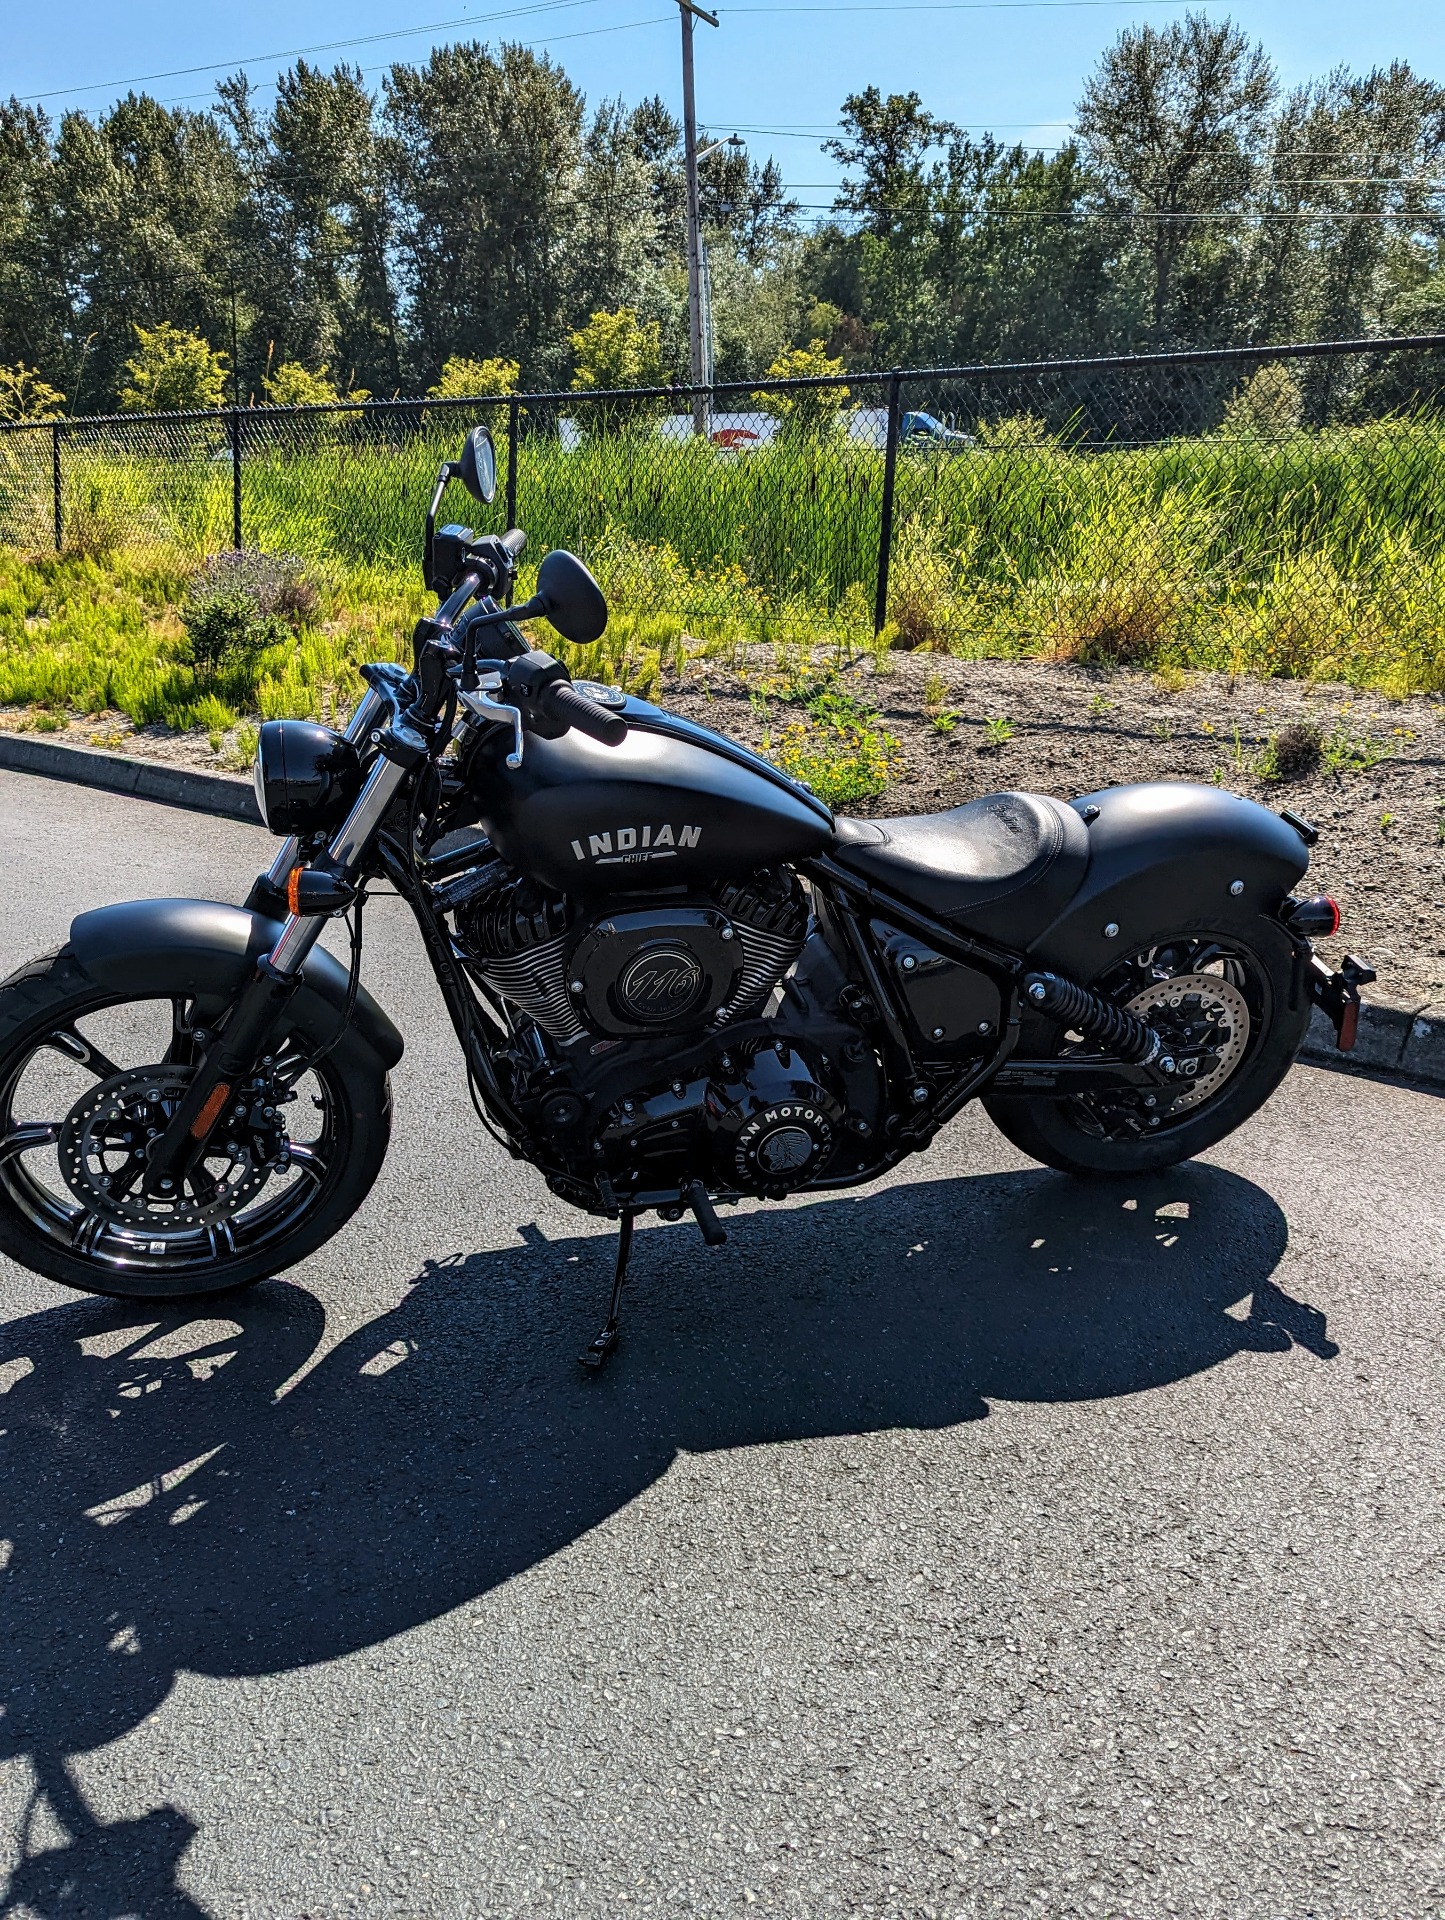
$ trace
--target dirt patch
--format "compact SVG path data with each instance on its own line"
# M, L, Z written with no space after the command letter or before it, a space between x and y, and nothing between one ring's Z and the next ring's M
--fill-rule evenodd
M1005 787L1072 797L1112 784L1154 779L1213 781L1276 809L1288 807L1320 827L1308 884L1337 897L1344 915L1342 938L1323 949L1337 958L1349 949L1378 967L1376 998L1419 1006L1445 999L1445 700L1420 698L1394 703L1343 687L1198 674L1168 678L1021 661L959 661L943 656L891 655L881 676L868 659L840 676L841 685L877 708L877 723L898 742L899 762L883 793L847 809L875 815L935 811ZM662 702L755 746L778 738L805 707L765 692L780 679L763 667L740 675L702 663L663 684Z
M80 716L38 715L33 708L0 707L0 731L32 733L74 747L117 752L132 758L147 759L198 770L238 774L250 771L249 747L237 737L245 731L237 727L220 736L218 749L212 749L208 733L198 730L178 732L156 722L137 729L126 715L115 710Z
M885 790L845 809L874 815L936 811L1001 788L1033 789L1067 798L1112 784L1152 779L1211 781L1314 821L1322 834L1311 863L1310 885L1340 900L1344 934L1329 952L1355 951L1380 970L1374 998L1419 1006L1445 1000L1445 700L1420 698L1394 703L1339 687L1199 674L1167 678L1024 661L959 661L944 656L891 654L882 674L868 657L837 675L836 688L894 742ZM704 660L664 679L661 702L756 747L777 743L790 726L810 725L806 699L823 684L821 662L800 685L795 661L785 668L758 647L743 671ZM237 743L228 736L214 752L206 734L132 727L122 714L77 718L52 733L56 739L212 771L237 771ZM34 712L0 709L0 727L34 727Z

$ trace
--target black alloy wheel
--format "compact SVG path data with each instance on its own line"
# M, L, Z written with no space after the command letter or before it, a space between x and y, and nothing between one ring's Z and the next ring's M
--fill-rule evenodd
M1307 1029L1311 1002L1297 985L1292 940L1277 923L1261 920L1247 935L1193 931L1167 935L1143 945L1088 984L1160 1031L1174 1069L1168 1089L1081 1094L1065 1098L984 1095L984 1106L1005 1136L1032 1158L1075 1174L1129 1174L1162 1169L1198 1154L1233 1131L1268 1099L1293 1063ZM1103 1050L1079 1034L1039 1020L1019 1046L1030 1057L1084 1058Z
M146 1148L167 1124L191 1080L205 1016L193 996L121 1000L96 988L64 952L15 975L0 988L0 1251L67 1287L123 1296L175 1299L255 1282L295 1263L330 1238L364 1199L385 1156L391 1111L386 1074L350 1031L325 1055L335 1031L285 1033L245 1087L236 1089L194 1169L171 1190L145 1191Z

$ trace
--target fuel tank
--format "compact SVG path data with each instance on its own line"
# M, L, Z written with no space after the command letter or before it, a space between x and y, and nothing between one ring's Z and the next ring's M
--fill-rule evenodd
M609 747L573 729L554 741L528 734L521 768L509 769L504 762L510 739L494 727L469 750L464 773L476 800L479 822L503 859L556 890L585 895L710 885L780 863L804 860L822 851L832 838L832 814L825 805L766 761L723 736L641 700L629 699L623 710L630 729L623 743Z

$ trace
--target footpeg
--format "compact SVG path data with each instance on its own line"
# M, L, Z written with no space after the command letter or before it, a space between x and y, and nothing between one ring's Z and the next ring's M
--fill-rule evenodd
M687 1190L688 1203L695 1216L705 1244L710 1247L719 1247L727 1243L728 1236L701 1181L693 1181Z

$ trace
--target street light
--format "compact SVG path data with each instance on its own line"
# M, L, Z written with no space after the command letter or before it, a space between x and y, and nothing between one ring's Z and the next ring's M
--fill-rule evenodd
M699 234L698 245L700 272L702 356L703 385L711 390L715 376L715 340L710 271L710 256L705 238ZM735 134L713 142L697 153L698 163L724 148L740 151L746 144L740 135Z
M703 391L702 269L693 52L693 30L694 16L715 28L719 25L718 17L695 4L693 0L678 0L681 24L688 237L689 320L693 431L699 437L707 433L707 397Z

